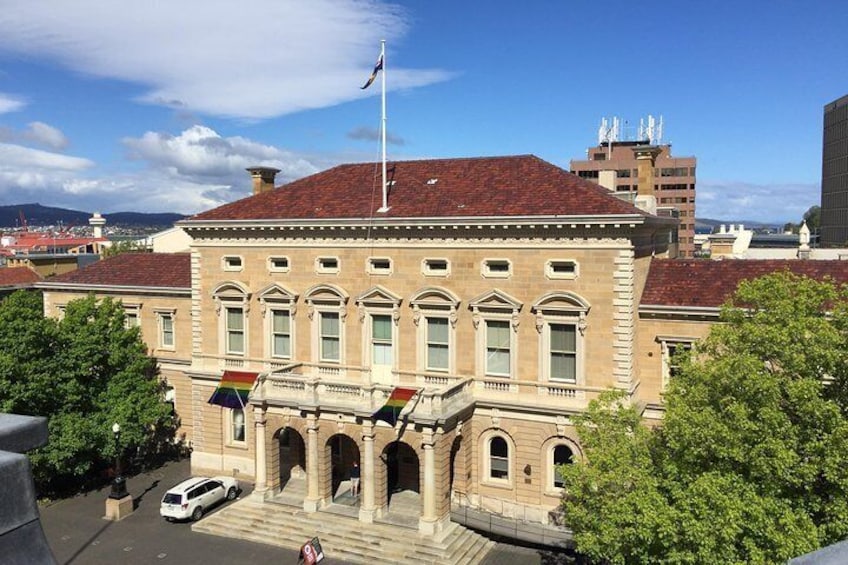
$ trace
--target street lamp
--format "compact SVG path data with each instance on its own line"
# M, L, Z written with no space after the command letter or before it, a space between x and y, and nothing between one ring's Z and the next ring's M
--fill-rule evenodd
M111 493L108 498L121 499L128 495L125 478L122 476L121 467L119 443L120 433L120 426L116 421L112 426L112 430L115 442L115 476L112 483Z

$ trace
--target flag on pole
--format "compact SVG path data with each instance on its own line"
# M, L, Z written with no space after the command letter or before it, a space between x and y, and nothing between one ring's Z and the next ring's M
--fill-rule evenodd
M208 401L208 403L213 404L232 409L244 409L247 402L249 394L259 373L234 371L224 371L218 386Z
M373 83L377 76L378 72L383 69L383 53L381 53L370 76L365 84L360 89L366 89Z
M398 420L401 412L413 397L418 393L418 389L405 388L395 387L385 404L371 416L376 420L382 420L394 426Z

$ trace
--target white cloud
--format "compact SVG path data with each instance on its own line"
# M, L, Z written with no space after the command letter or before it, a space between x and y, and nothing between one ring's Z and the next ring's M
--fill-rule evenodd
M816 183L791 183L757 184L740 181L722 181L698 180L696 192L696 214L698 218L704 218L733 221L755 221L767 223L783 223L789 221L798 222L809 207L820 203L820 185Z
M68 145L68 141L65 135L58 129L45 123L36 121L29 123L27 128L23 135L27 139L47 147L58 150L65 149Z
M0 92L0 114L12 112L22 109L27 104L22 99L5 93Z
M0 143L0 204L16 204L29 201L81 210L107 212L125 211L195 213L221 205L249 195L253 184L245 168L258 165L275 167L281 170L276 180L279 185L339 163L338 159L322 156L300 155L242 137L223 137L208 127L194 125L176 136L163 133L148 132L138 138L127 138L122 141L132 157L144 165L140 170L108 176L94 170L96 164L86 159L7 143Z
M387 66L391 75L390 88L412 88L448 79L451 73L438 69L418 70L392 66L392 42L406 32L406 13L399 7L376 0L313 0L306 2L279 0L243 0L239 2L211 2L207 0L182 0L178 2L129 2L109 0L44 0L6 4L0 21L0 48L55 61L75 71L138 83L148 89L139 100L224 117L261 119L312 108L321 108L375 94L377 90L359 90L372 69L381 37L388 40Z

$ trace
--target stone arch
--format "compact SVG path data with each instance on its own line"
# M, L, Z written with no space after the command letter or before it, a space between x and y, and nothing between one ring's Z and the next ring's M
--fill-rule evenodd
M387 443L382 452L381 458L386 469L386 487L387 499L390 504L393 494L406 490L421 494L421 461L417 452L412 446L400 440Z
M289 426L284 426L276 431L272 437L275 443L277 456L276 481L279 490L283 490L290 480L306 480L306 448L305 439L298 430Z
M322 477L324 484L324 491L329 492L330 500L349 494L350 482L350 470L355 460L361 466L361 457L360 448L356 440L344 433L331 434L324 443L325 459L328 463L328 468L324 470Z

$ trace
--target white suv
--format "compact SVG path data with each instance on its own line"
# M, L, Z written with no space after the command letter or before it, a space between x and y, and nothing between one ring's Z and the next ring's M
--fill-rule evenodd
M236 478L220 476L212 478L198 477L185 480L167 491L164 496L160 508L160 514L168 520L185 519L199 520L207 509L225 500L234 500L238 494L239 488Z

